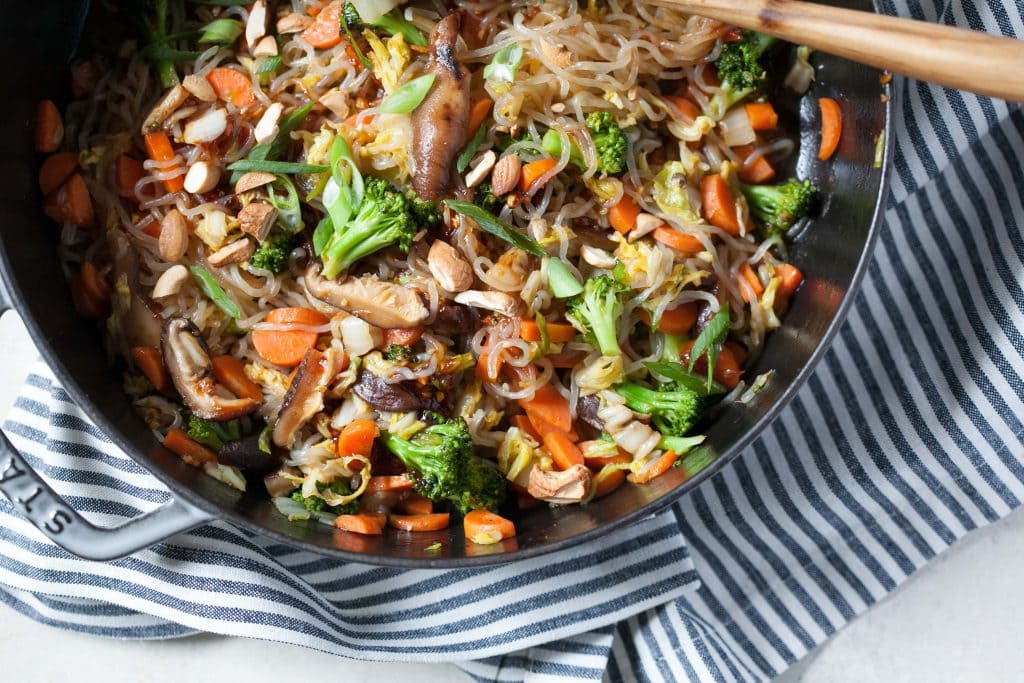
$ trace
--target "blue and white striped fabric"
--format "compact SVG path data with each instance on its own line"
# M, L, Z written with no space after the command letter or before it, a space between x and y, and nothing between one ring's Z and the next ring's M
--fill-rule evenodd
M202 630L282 641L351 656L384 660L456 661L477 681L767 680L779 673L966 533L1002 517L1024 499L1024 310L1024 115L1018 107L898 79L893 191L875 259L848 321L820 367L789 408L749 450L671 510L593 545L521 566L437 573L344 565L286 548L216 523L120 562L100 565L74 560L45 541L5 503L0 503L0 598L26 615L63 628L131 638L166 638ZM144 471L109 445L80 415L42 368L31 377L5 429L62 494L103 524L156 505L166 495ZM881 2L885 12L1024 36L1024 4ZM560 577L570 572L579 592L567 592Z

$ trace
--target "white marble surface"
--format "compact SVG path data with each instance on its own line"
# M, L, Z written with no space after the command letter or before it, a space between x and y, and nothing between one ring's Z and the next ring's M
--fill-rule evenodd
M995 683L1024 679L1024 649L1020 648L1019 619L1024 601L1024 581L1020 580L1024 557L1024 513L1018 512L1001 522L967 537L868 613L853 622L812 655L777 680L781 682L836 683L979 681ZM292 680L297 671L321 673L317 677L354 683L384 680L414 680L418 683L445 683L467 680L454 666L379 664L347 661L278 644L210 636L151 642L112 641L43 627L4 607L0 607L0 681L65 681L72 665L76 683L171 683L229 680L243 670L249 683ZM10 313L0 317L0 416L6 413L35 352L19 320Z

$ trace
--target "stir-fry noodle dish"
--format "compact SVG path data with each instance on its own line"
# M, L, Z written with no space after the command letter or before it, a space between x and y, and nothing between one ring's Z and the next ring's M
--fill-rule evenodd
M77 312L100 327L125 391L158 440L185 462L232 488L270 497L279 513L298 524L324 523L358 535L442 530L457 520L471 543L492 543L515 536L518 517L536 505L587 505L623 486L644 486L701 452L702 435L722 402L748 400L770 377L745 373L801 285L802 273L787 261L787 242L816 205L813 183L792 175L795 141L780 124L814 78L809 51L711 20L629 0L477 0L450 5L428 0L258 1L138 0L95 4L97 27L71 67L68 103L39 102L35 132L43 210L58 226L59 254ZM841 123L837 103L822 99L819 158L834 153Z

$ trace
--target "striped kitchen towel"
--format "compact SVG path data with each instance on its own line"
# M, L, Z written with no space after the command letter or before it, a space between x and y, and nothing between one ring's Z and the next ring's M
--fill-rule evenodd
M444 572L393 570L341 564L285 548L223 524L213 524L119 562L97 565L73 559L47 542L5 502L0 502L0 598L31 617L60 627L119 637L156 638L206 631L282 641L351 656L384 660L456 661L478 681L766 680L778 674L966 533L1004 516L1024 499L1024 310L1024 115L1017 106L897 79L895 174L878 250L848 320L814 375L781 417L740 457L669 511L596 543L520 565ZM43 367L33 373L4 429L57 489L98 522L111 522L158 504L167 493L88 424ZM1024 36L1024 5L974 1L926 3L882 0L884 12ZM568 591L561 576L572 574L577 591Z

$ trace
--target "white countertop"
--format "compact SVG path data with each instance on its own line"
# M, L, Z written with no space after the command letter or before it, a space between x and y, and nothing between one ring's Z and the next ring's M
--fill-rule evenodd
M1024 666L1024 649L1020 648L1019 622L1020 606L1024 604L1024 582L1019 580L1024 562L1024 513L1019 511L1003 521L967 537L883 601L778 680L782 682L847 683L983 680L989 682L1019 680ZM283 645L223 637L203 636L165 641L124 642L92 637L41 626L5 607L0 607L0 660L3 664L3 680L22 681L67 680L69 663L74 663L75 683L171 683L228 680L242 670L250 683L290 680L298 670L355 683L384 680L413 680L417 683L445 683L467 680L453 665L405 665L339 661L336 657ZM5 415L36 352L18 318L6 313L0 321L0 415ZM258 669L244 664L259 661Z

